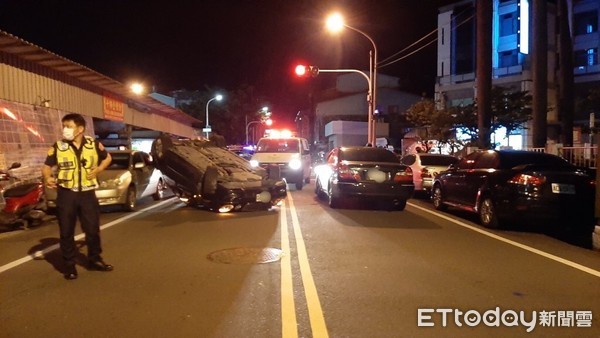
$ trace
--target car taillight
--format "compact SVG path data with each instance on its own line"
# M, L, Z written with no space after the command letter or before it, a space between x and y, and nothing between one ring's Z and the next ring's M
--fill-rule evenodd
M339 165L337 170L338 174L338 178L342 180L353 180L357 181L360 180L360 175L354 170L350 168L346 165Z
M530 185L537 186L541 185L546 181L545 177L525 174L518 174L509 180L509 184L510 183L521 185Z
M394 182L401 183L413 183L413 173L411 168L407 167L405 171L398 171L394 177Z

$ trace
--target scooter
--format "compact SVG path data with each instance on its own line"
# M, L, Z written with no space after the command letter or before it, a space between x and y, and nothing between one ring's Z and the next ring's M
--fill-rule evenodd
M0 171L0 200L4 198L5 204L0 212L0 225L16 228L21 224L26 229L41 222L46 215L46 207L43 184L40 182L30 182L24 183L11 172L12 169L18 168L22 165L15 161L8 170Z

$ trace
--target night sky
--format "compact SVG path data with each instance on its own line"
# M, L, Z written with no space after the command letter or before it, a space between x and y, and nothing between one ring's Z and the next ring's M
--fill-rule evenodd
M454 2L449 0L366 0L362 1L264 0L129 1L125 0L0 0L0 29L124 83L139 80L165 94L178 89L214 89L233 90L244 84L252 85L278 108L292 114L305 107L307 84L293 77L293 68L299 61L311 63L324 69L343 68L368 69L370 42L360 34L347 30L337 37L324 30L324 19L334 8L345 15L347 24L363 31L372 37L378 48L380 61L408 46L436 28L438 7ZM432 93L435 79L436 42L421 51L391 66L380 69L380 73L400 77L406 85L403 89L416 94ZM321 74L315 81L325 82L333 79L333 74Z

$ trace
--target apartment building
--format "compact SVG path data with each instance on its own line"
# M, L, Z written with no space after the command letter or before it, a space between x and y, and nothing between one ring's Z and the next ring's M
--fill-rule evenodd
M437 79L435 87L435 97L438 102L446 107L470 104L476 99L476 17L475 0L464 0L438 9L438 46ZM532 91L531 50L534 38L531 34L532 7L531 0L493 0L492 55L492 84L516 90ZM568 0L568 13L574 52L574 63L575 95L579 98L587 97L590 89L600 86L600 66L598 58L598 49L600 42L598 27L600 0ZM548 43L547 57L548 63L548 112L547 117L549 142L558 142L560 130L560 119L556 111L557 97L558 48L558 31L557 0L547 1ZM506 137L501 130L492 137L492 142L517 148L523 147L531 144L531 126ZM574 143L583 143L588 140L581 135L582 125L588 125L591 111L579 111L575 114Z

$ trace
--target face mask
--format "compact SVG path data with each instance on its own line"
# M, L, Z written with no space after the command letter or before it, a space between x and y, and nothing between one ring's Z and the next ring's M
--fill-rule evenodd
M75 129L73 128L64 127L63 130L63 138L68 141L72 141L74 139L75 135Z

